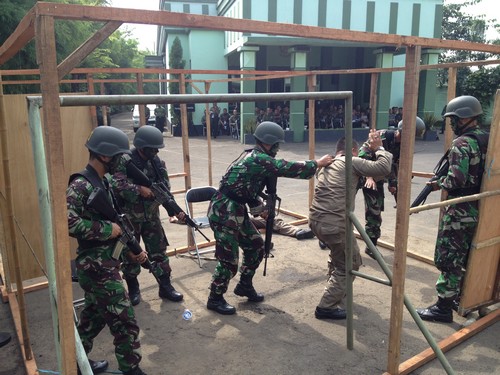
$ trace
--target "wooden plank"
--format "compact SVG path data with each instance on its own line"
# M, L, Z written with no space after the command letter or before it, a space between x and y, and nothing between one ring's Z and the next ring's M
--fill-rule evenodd
M22 343L24 340L22 329L20 309L18 303L15 293L9 293L8 296L9 304L16 331L16 334L18 339L18 343ZM28 348L29 352L27 353L24 346L19 344L24 363L25 370L27 375L39 375L37 368L36 362L30 347Z
M35 21L35 8L31 8L28 12L23 18L18 25L14 31L4 42L0 47L0 66L6 62L11 58L17 54L28 42L34 38L35 34L34 19Z
M498 283L500 271L500 244L497 240L500 233L500 222L497 217L500 209L500 196L492 196L479 200L479 223L471 246L460 304L460 311L466 311L471 308L476 308L493 300L498 300L499 287ZM500 141L499 137L500 127L500 90L497 90L491 127L486 162L486 166L481 188L481 192L491 191L500 189L500 174L490 172L498 170L498 161L500 157Z
M402 132L401 149L398 177L399 184L398 191L398 203L396 215L396 224L395 239L408 239L411 179L415 138L416 118L419 83L419 67L421 48L417 46L406 49L406 62L404 90L404 106L403 120L409 131ZM389 334L387 371L396 375L398 370L400 355L400 346L403 314L404 308L404 294L406 269L407 241L395 241L395 247L393 265L390 329Z
M44 135L50 196L47 198L52 202L53 240L57 290L58 330L57 335L60 345L64 349L61 353L61 372L67 375L76 375L76 355L74 329L72 297L72 285L67 281L71 279L68 227L67 223L66 192L68 172L65 170L60 109L55 39L54 19L47 17L37 17L36 24L36 48L41 74L43 128Z
M500 310L497 309L493 312L478 320L467 327L461 329L438 343L439 348L445 353L471 337L496 323L500 320ZM425 350L408 360L402 363L399 367L397 374L402 375L409 374L437 357L431 348ZM384 375L391 375L387 371Z
M459 41L381 33L372 33L342 29L337 29L294 24L269 22L218 16L210 16L164 11L154 11L118 8L74 5L39 2L35 6L37 14L53 16L60 19L95 21L119 21L125 23L131 23L168 26L192 29L231 31L309 38L331 40L370 43L377 45L386 45L398 47L406 46L411 48L418 46L429 48L479 51L500 54L500 45L484 44Z
M78 65L90 54L104 41L115 31L120 27L122 23L114 21L116 22L109 22L107 23L91 37L88 39L74 51L63 61L59 64L58 69L58 75L60 81L65 75L69 74L72 69Z

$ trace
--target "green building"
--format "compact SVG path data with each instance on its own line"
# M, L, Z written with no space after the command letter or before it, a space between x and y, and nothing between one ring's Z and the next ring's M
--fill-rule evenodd
M213 31L173 28L160 26L158 32L157 54L164 56L167 69L170 47L177 36L180 40L187 69L213 70L320 70L405 67L405 50L385 46L382 39L380 45L268 35L252 33ZM443 10L443 0L217 0L160 0L160 9L175 12L305 25L359 31L436 38L440 38ZM403 106L404 71L381 73L378 80L377 113L370 114L377 117L377 127L382 128L388 124L389 108ZM370 74L347 74L343 75L318 75L318 91L353 91L353 105L368 109L370 98ZM244 81L240 83L211 83L210 93L240 92L244 93L267 92L307 91L305 76L261 81ZM421 71L418 107L418 114L423 117L425 113L440 113L446 99L436 91L436 70ZM303 140L305 101L290 102L290 129L294 131L294 141L299 142ZM242 124L255 117L255 106L265 109L282 103L240 103ZM422 50L421 64L438 64L439 50ZM193 117L194 124L200 124L205 105L197 105ZM195 79L220 79L225 77L209 75L196 75ZM221 108L227 107L227 103L218 103ZM167 92L164 86L162 93Z

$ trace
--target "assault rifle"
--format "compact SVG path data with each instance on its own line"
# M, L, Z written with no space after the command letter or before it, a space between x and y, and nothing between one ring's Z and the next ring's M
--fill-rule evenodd
M277 202L281 203L281 199L277 195L277 176L272 176L267 179L266 184L266 191L264 195L266 200L266 206L268 213L266 220L266 231L265 235L264 256L264 265L263 276L266 276L267 263L267 259L269 258L272 245L272 238L274 221L276 214L276 204Z
M447 175L449 167L448 154L448 150L439 161L433 171L434 175L428 182L424 188L416 198L413 202L410 207L411 208L418 206L424 203L428 195L433 191L431 183L441 178L442 177Z
M127 176L133 180L136 184L150 188L153 192L155 201L164 207L169 213L172 212L176 215L182 212L184 212L186 224L196 230L208 241L210 240L199 228L197 224L185 213L176 202L173 196L169 190L165 182L152 182L131 160L126 164ZM155 167L155 162L150 163ZM155 173L160 174L155 169Z
M120 236L119 241L113 252L113 258L118 259L124 246L126 246L131 250L133 254L138 255L143 251L135 237L132 225L126 216L116 211L108 197L107 193L101 188L95 188L87 200L87 205L98 212L106 219L114 223L118 224L122 231L122 235ZM148 259L140 266L151 271L154 267Z

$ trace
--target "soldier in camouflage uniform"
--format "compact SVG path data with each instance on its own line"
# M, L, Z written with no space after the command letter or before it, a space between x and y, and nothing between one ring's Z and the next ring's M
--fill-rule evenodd
M154 195L149 187L139 185L131 177L127 175L126 164L131 161L153 182L165 182L170 190L170 185L165 164L157 155L160 148L164 147L163 137L160 131L154 126L144 125L137 130L133 143L135 147L131 150L131 155L123 155L116 172L112 175L111 184L120 205L131 221L137 240L142 237L149 258L155 266L152 271L159 284L159 296L175 302L183 300L183 295L174 289L170 281L171 269L166 251L168 243L160 218L159 205L154 199ZM140 304L140 289L137 277L141 270L139 264L123 260L122 269L128 288L132 305ZM158 177L153 167L153 163L162 175ZM178 219L182 220L184 216L183 212L177 215ZM175 215L172 210L168 212L171 217Z
M452 309L456 308L456 303L460 296L461 284L468 258L469 251L478 221L478 201L470 201L446 206L445 210L440 222L437 237L434 260L436 267L441 273L436 283L438 301L427 308L416 309L423 320L451 323L453 319ZM447 175L429 183L434 190L445 189L450 199L479 193L483 174L489 134L478 127L478 117L483 113L481 105L475 97L469 96L460 96L447 103L445 116L450 118L453 131L457 137L452 142L448 155L449 168Z
M383 179L376 181L371 177L367 177L364 181L363 190L365 205L365 230L373 243L376 246L381 234L380 228L382 223L382 218L381 214L384 209L384 184L387 179L389 192L395 197L397 197L398 173L400 154L400 150L401 134L404 122L400 121L397 129L385 129L379 131L384 149L390 152L393 156L391 169L391 173ZM370 148L369 142L364 142L359 151L359 157L369 160L375 160L375 154ZM417 134L426 127L424 123L418 116L416 119L416 129ZM365 253L374 259L372 251L366 246Z
M216 243L215 255L218 263L213 274L207 308L221 314L230 315L236 312L236 308L226 302L223 295L227 290L230 281L236 274L238 270L239 246L243 251L243 259L240 271L240 281L234 290L235 295L246 296L250 302L262 302L265 296L256 292L252 283L253 276L264 256L264 242L259 232L251 222L247 208L248 203L252 214L261 212L262 203L258 198L263 189L267 178L275 176L306 179L312 177L317 169L329 165L333 160L331 155L326 155L319 159L302 162L293 162L275 158L278 151L280 143L284 142L284 131L278 124L271 122L263 122L257 126L254 135L256 142L256 146L232 164L221 180L218 192L214 195L209 206L208 215L211 227L214 232Z
M107 220L99 212L88 206L88 198L95 189L100 188L107 192L111 203L113 201L104 175L114 170L122 153L129 153L128 137L120 130L108 126L95 128L85 145L91 154L85 170L72 176L67 191L68 224L70 235L78 240L77 256L75 261L79 283L85 293L84 304L78 325L78 332L85 350L88 354L92 349L94 339L107 324L114 338L115 352L119 368L125 375L145 375L139 366L142 357L140 351L139 330L130 301L119 272L120 261L111 257L122 231L117 224ZM94 374L105 371L108 365L107 361L89 361ZM148 258L144 250L140 255L126 254L135 262L142 263Z
M159 105L156 105L156 107L154 111L155 117L155 126L159 129L162 134L163 134L166 121L166 114L167 114L166 110L163 106Z

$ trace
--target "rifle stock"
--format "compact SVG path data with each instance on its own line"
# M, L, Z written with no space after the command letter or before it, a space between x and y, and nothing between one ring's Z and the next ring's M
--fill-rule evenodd
M152 190L155 197L155 201L162 205L169 213L172 212L176 215L184 213L185 217L185 221L187 225L196 230L208 241L210 240L199 228L197 224L181 208L176 202L173 196L164 182L152 182L131 160L126 164L127 176L133 180L136 184L150 188ZM151 163L155 169L155 173L159 176L159 171L156 170L155 163Z
M122 244L126 245L135 255L139 255L143 251L135 236L130 223L124 214L121 214L117 212L110 202L106 193L102 188L95 188L89 197L87 203L88 207L92 208L98 212L108 220L119 225L122 231L122 234L119 240ZM141 266L146 269L150 270L153 268L148 258Z

